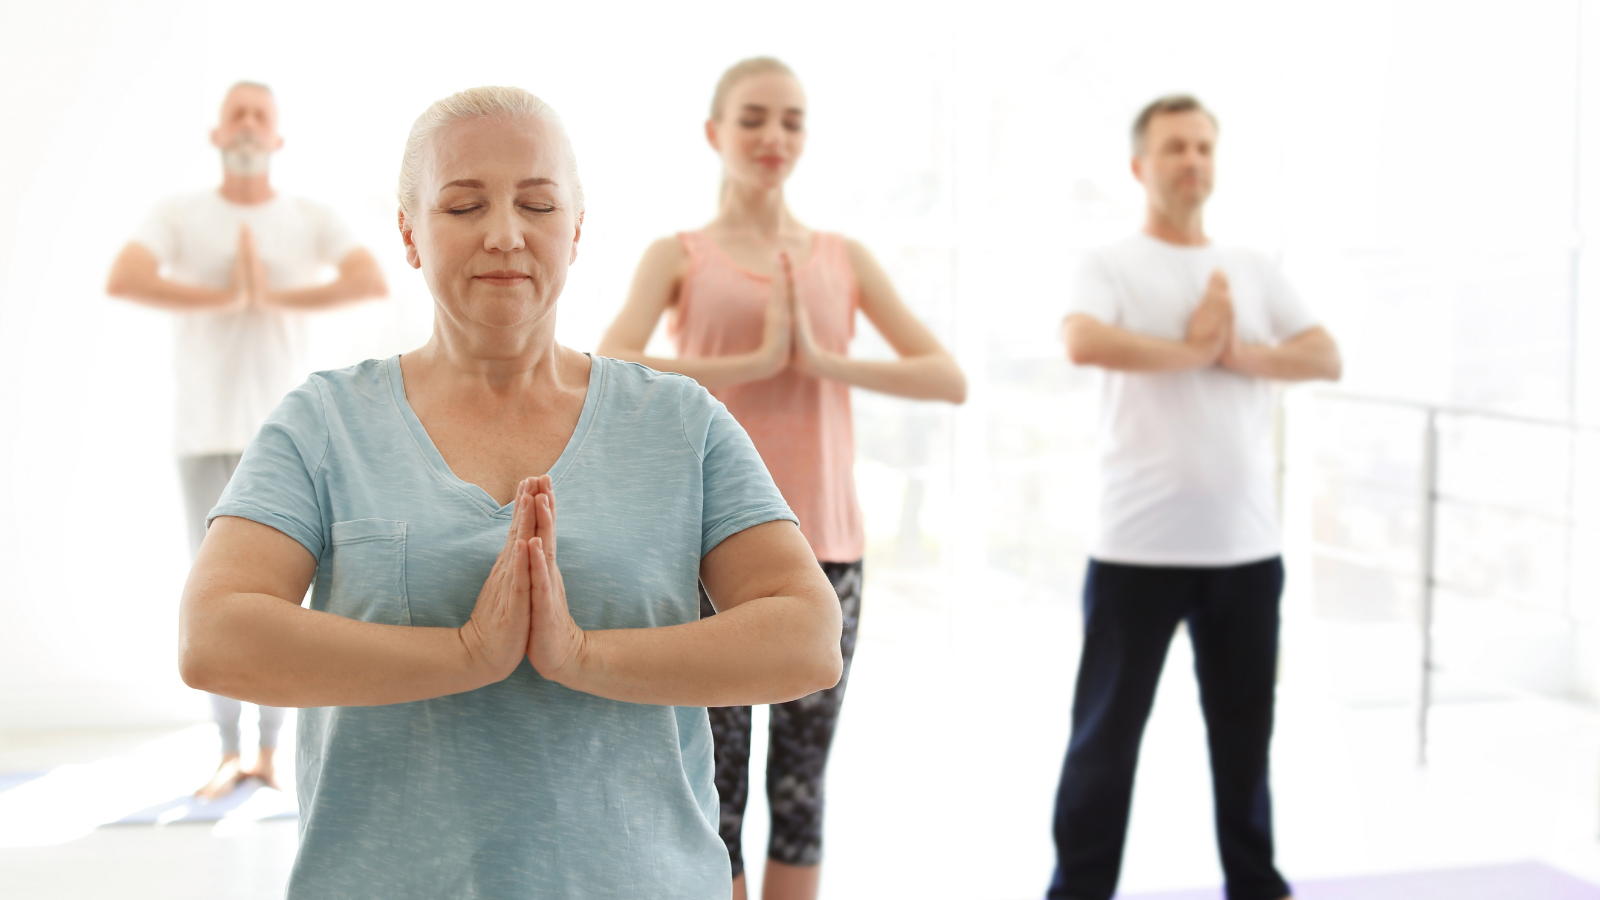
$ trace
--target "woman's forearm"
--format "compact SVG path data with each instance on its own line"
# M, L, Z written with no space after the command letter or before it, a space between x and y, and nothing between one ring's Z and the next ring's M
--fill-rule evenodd
M574 672L559 679L566 687L615 700L637 703L680 706L726 706L785 702L836 685L841 673L839 604L830 591L827 596L776 596L753 599L711 617L682 625L652 628L588 631Z
M821 377L877 392L914 399L945 401L958 404L964 402L966 395L966 381L960 369L948 355L940 353L904 357L896 360L865 360L829 353L820 353L817 360L816 373Z
M471 690L497 680L471 655L458 629L399 626L363 622L304 608L269 594L235 593L203 603L186 603L180 618L180 672L188 686L251 702L280 707L369 706L422 700Z
M688 358L673 358L652 356L640 351L634 351L602 346L595 351L600 355L641 364L660 371L687 375L709 390L770 377L776 370L760 353Z

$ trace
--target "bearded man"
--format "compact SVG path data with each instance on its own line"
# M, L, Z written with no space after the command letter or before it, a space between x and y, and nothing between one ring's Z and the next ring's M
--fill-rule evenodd
M176 410L174 439L192 553L197 552L206 530L206 514L216 504L246 446L281 398L305 378L306 313L386 295L385 281L376 262L328 206L275 192L268 179L271 156L283 146L274 94L265 85L242 81L227 91L211 141L221 154L223 181L218 189L177 196L159 205L116 258L106 286L109 295L175 313ZM273 756L284 713L280 708L259 707L259 754L248 769L240 762L240 701L212 695L213 712L221 734L222 759L214 776L195 793L204 799L220 798L250 776L276 787ZM327 281L327 269L337 268L337 277Z

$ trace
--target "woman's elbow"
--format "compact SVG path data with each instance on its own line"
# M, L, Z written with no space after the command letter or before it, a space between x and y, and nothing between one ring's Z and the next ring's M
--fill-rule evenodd
M178 658L179 676L187 687L216 694L218 685L217 668L214 660L197 646L197 642L185 637L180 643Z
M953 374L949 381L945 396L941 398L955 405L964 404L967 398L967 382L963 372L952 363Z
M832 588L826 591L826 599L819 603L818 613L813 620L813 628L806 641L800 664L795 667L800 697L831 688L838 684L843 672L843 658L841 649L842 613Z
M838 641L834 640L814 656L812 671L808 680L808 688L801 696L836 687L843 675L843 656Z

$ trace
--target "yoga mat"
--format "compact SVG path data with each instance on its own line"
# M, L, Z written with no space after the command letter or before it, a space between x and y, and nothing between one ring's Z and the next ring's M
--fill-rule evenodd
M109 824L114 825L163 825L183 823L216 822L223 819L259 820L293 818L298 815L295 799L279 791L268 788L258 779L249 778L229 794L209 802L190 796L184 796L145 808Z
M1423 872L1292 882L1295 900L1600 900L1600 888L1538 862L1523 862L1512 864ZM1119 894L1120 900L1223 900L1221 888L1208 890L1129 895Z
M5 773L0 773L0 792L19 786L47 774L44 770L37 772Z

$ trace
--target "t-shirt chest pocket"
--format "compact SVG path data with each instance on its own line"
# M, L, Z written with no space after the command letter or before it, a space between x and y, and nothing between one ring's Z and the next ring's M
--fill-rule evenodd
M405 578L406 523L401 521L371 518L332 523L332 551L327 562L329 569L329 612L361 621L398 625L411 625L411 618Z

